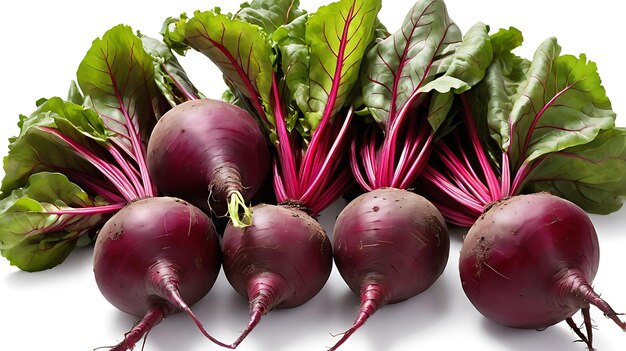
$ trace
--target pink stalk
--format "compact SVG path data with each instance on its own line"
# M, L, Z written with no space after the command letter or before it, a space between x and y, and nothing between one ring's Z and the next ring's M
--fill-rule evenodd
M336 106L336 101L342 76L342 70L344 63L344 59L345 52L349 39L349 31L351 23L354 18L354 2L345 18L345 23L340 40L340 45L337 53L337 57L333 79L332 78L333 83L326 102L320 122L313 133L309 146L309 148L317 149L321 136L326 134L325 130L329 124L334 110ZM311 175L312 160L315 155L307 153L304 158L303 163L304 176Z
M121 154L114 144L111 144L106 147L109 152L117 162L122 169L122 170L130 180L135 190L140 197L144 197L148 195L142 185L141 182L137 176L137 170L132 167L128 162ZM151 197L155 194L150 194Z
M335 201L343 192L350 182L352 177L351 173L348 170L344 170L336 179L324 192L316 201L311 207L312 209L312 214L318 214Z
M426 166L428 157L430 156L431 146L432 141L433 137L433 133L431 132L426 140L419 153L417 159L413 163L411 167L408 171L400 186L401 189L405 189L412 185L418 176L423 170Z
M508 154L502 151L502 167L501 171L502 197L507 197L515 194L511 191L511 179L510 164Z
M375 187L376 180L378 167L376 146L376 135L377 131L372 127L370 131L370 136L368 140L362 145L361 150L361 154L364 164L366 172L369 182L369 188L372 189Z
M116 212L126 206L125 202L119 203L107 205L97 206L93 206L81 208L69 208L55 211L51 211L41 212L43 214L69 215L83 215L100 214Z
M67 175L78 183L82 186L95 193L101 196L111 203L119 203L127 201L123 197L108 188L110 184L106 184L99 179L91 175L73 170L64 168L57 168L60 172Z
M352 119L353 113L352 107L350 108L346 116L339 132L336 136L333 142L320 169L313 169L316 175L312 183L308 186L306 191L300 199L305 203L308 204L313 202L312 194L315 192L319 192L320 188L320 184L326 184L329 178L332 174L329 169L331 167L337 167L337 163L341 154L339 152L343 147L348 127ZM317 150L310 147L307 150L306 154L317 154ZM326 147L322 148L325 152Z
M469 194L461 191L449 181L446 177L430 166L427 166L423 173L425 179L429 180L431 184L435 186L459 203L480 213L484 210L484 204L478 201Z
M466 125L471 142L486 179L487 185L493 198L498 199L502 197L498 179L494 172L488 159L475 126L468 100L466 95L462 94L460 95L463 106Z
M389 186L393 178L393 172L395 161L395 152L399 130L405 119L409 109L413 103L422 94L416 90L407 100L395 118L389 122L380 159L381 166L379 169L377 187ZM427 74L428 68L424 74L424 78ZM420 86L422 82L420 81Z
M196 100L200 97L193 95L185 89L184 88L180 82L176 79L174 75L170 74L165 64L161 64L161 66L164 71L171 78L173 83L176 87L183 95L187 100Z
M416 119L414 118L409 120L409 126L407 130L403 145L401 154L399 158L398 163L393 176L392 182L392 186L397 187L396 185L399 181L400 176L406 172L406 166L410 159L411 160L417 149L417 140L421 140L426 132L424 128L419 130L419 135L415 136L416 126Z
M274 175L273 180L273 187L275 192L276 198L279 203L284 201L288 199L288 197L282 180L278 165L278 161L276 159L273 164L273 171Z
M353 174L357 182L364 190L368 191L372 190L364 178L359 165L356 154L356 149L357 147L356 142L356 138L354 138L351 143L350 148L350 166ZM362 158L364 163L364 167L367 169L368 166L364 156L362 154ZM360 149L363 150L363 148Z
M151 192L146 195L155 195L152 193L155 188L147 169L147 164L145 155L146 151L140 136L139 131L135 129L135 122L131 116L122 98L123 94L121 94L113 71L107 59L108 71L112 81L111 84L116 96L119 106L119 110L124 117L126 122L125 125L129 135L133 153L133 155L139 167L142 183L143 181L143 190ZM139 197L136 193L135 199Z
M290 137L285 124L285 119L278 90L279 90L275 74L272 75L272 84L273 100L274 104L273 108L276 122L276 127L278 138L279 157L282 170L282 178L285 180L280 180L280 184L287 185L284 192L290 195L298 194L300 191L297 181L297 176L296 167L293 156L293 152L291 145ZM281 177L280 175L274 178Z
M446 144L439 145L441 152L439 154L441 160L452 173L458 175L458 179L467 186L471 193L483 203L490 203L492 201L492 196L480 181L480 180L473 177L465 168L461 162ZM460 153L464 154L462 147Z
M115 186L126 199L126 200L131 201L139 197L132 186L119 169L106 162L105 162L86 148L63 134L59 131L53 128L45 127L38 127L42 130L58 137L66 143L78 154L84 158L90 163L104 174Z

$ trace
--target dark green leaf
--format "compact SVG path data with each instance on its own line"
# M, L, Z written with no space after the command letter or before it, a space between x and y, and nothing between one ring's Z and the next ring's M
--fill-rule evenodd
M102 118L108 129L112 131L111 139L137 160L147 144L148 139L157 119L156 114L158 91L154 78L153 59L143 48L140 38L135 35L129 26L119 25L110 29L100 38L93 41L92 46L79 66L77 73L78 83L82 91L89 96L91 106Z
M546 191L574 202L586 211L596 213L605 214L616 211L621 208L623 200L626 195L626 128L616 128L599 132L595 139L586 144L576 146L548 155L527 178L527 185L523 191L528 192Z
M106 205L102 198L92 198L77 185L69 181L67 177L59 173L42 172L31 175L28 180L26 186L13 190L10 195L0 201L0 249L3 255L22 270L34 271L50 268L62 262L75 245L78 238L86 233L93 231L107 218L105 213L83 214L54 214L50 212L64 211Z
M250 3L245 3L241 4L241 9L235 14L234 18L240 20L256 25L262 28L269 34L273 33L276 29L283 25L291 22L296 18L305 13L305 11L299 8L299 0L254 0Z
M154 68L155 81L159 89L168 102L172 107L188 100L202 98L204 97L198 90L191 81L180 63L172 51L162 42L156 39L140 34L139 34L145 50L152 56Z

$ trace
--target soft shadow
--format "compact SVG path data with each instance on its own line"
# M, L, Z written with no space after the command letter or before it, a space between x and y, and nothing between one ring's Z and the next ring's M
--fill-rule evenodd
M482 327L486 334L501 344L503 349L514 351L541 350L574 350L585 351L587 349L584 343L574 342L578 339L573 332L569 331L569 327L562 325L565 321L543 330L521 329L507 327L491 321L486 318L481 318Z
M447 279L439 279L434 285L421 294L407 300L384 306L371 316L369 320L346 341L345 345L349 348L350 341L357 338L367 340L367 345L372 345L371 350L383 350L388 349L395 343L399 343L408 338L414 338L416 334L422 334L425 338L429 335L427 330L435 328L442 322L444 317L451 310L450 299L451 286ZM339 329L331 330L331 334L338 334L343 332L351 326L358 313L359 297L347 288L340 298L333 302L335 307L333 325L344 325ZM329 347L340 339L341 334L327 339L325 346Z
M45 271L37 272L26 272L18 269L5 277L6 283L16 289L31 289L42 286L52 282L56 282L64 280L73 280L78 275L84 276L91 274L86 272L93 270L92 256L93 254L93 245L83 247L76 247L64 262L57 266Z
M242 344L248 343L248 347L255 345L251 348L246 348L246 350L264 351L277 350L294 350L297 345L303 345L302 340L311 340L312 343L319 343L318 350L324 350L324 345L320 343L327 335L329 321L332 311L332 307L335 299L332 295L330 289L323 289L313 299L303 305L289 309L278 309L271 311L266 315L255 329ZM242 324L239 330L244 329Z

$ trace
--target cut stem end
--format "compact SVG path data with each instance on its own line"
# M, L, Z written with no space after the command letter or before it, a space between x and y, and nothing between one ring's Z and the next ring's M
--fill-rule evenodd
M228 215L234 227L239 228L243 228L252 225L252 211L251 207L246 206L243 196L238 190L230 194L228 202Z

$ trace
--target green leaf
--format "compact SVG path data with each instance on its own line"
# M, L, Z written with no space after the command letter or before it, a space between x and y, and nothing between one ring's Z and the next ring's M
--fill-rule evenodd
M168 102L172 107L188 100L202 98L204 97L193 84L182 66L174 54L165 43L142 34L139 34L143 44L144 50L152 57L153 61L155 81L159 89Z
M553 153L544 158L528 177L524 192L533 192L546 191L569 200L575 203L586 211L594 213L607 214L618 210L622 205L623 200L626 195L626 128L615 128L599 132L595 139L586 144L576 146Z
M42 172L31 175L28 180L26 186L13 190L10 195L0 201L0 252L13 264L24 270L33 271L50 268L62 262L75 245L78 238L87 233L92 232L107 218L105 213L98 213L52 214L55 212L107 205L102 199L91 197L77 185L69 181L66 176L59 173Z
M90 97L90 105L102 118L108 129L112 131L111 139L139 162L157 118L158 89L155 82L154 75L153 59L143 48L142 40L135 35L130 27L122 25L117 25L109 30L100 38L94 40L91 47L80 64L77 73L78 84L83 92Z
M26 239L10 249L2 251L2 255L13 265L24 271L35 272L52 268L60 264L66 259L77 244L78 238L70 234L62 232L57 232L47 235L43 234L26 238Z
M416 94L419 89L447 70L450 64L449 57L460 44L463 39L460 30L449 17L444 2L440 0L431 0L427 1L419 1L410 9L399 30L380 42L367 53L362 72L361 80L364 103L376 121L384 127L397 116L412 95ZM444 78L450 82L449 78Z
M306 34L306 24L310 15L306 14L301 16L289 23L280 27L273 33L272 38L280 54L280 60L283 76L283 80L287 87L286 92L283 96L283 99L290 102L294 100L298 107L302 111L308 111L309 71L310 54L308 45L305 40Z
M489 133L503 151L509 140L509 126L508 119L512 109L514 97L518 94L519 86L526 78L526 73L530 66L530 61L517 56L511 52L522 44L523 40L522 32L513 27L507 29L501 29L491 36L491 43L494 53L494 58L488 69L485 77L469 95L475 96L472 106L473 116L479 118L484 117L489 128Z
M85 101L85 97L82 94L76 82L77 81L72 80L70 86L68 93L67 101L71 102L78 105L83 105Z
M283 25L291 22L306 12L299 8L299 0L254 0L250 3L245 3L241 4L241 9L235 14L234 18L261 27L266 33L271 34L278 28Z
M31 116L20 116L20 134L9 144L9 151L4 160L4 166L5 176L2 181L2 193L6 195L12 190L25 185L29 175L43 171L60 171L66 173L73 172L100 177L100 173L87 161L68 147L67 143L47 130L52 129L59 131L95 154L100 153L98 145L106 142L108 135L101 118L93 111L55 97L41 102L37 109Z
M488 33L489 29L484 23L477 23L469 29L462 41L448 46L447 51L447 55L438 67L439 73L444 73L417 90L421 92L428 92L434 90L440 93L446 93L451 91L457 94L462 93L474 86L483 79L487 68L493 59L493 51Z
M304 94L307 101L306 106L298 104L301 110L305 113L306 129L314 130L319 122L323 117L334 116L347 102L359 76L359 72L364 54L373 39L377 24L377 15L381 7L381 0L342 0L319 8L316 13L310 15L306 25L305 39L310 52L308 76L305 83L309 88Z
M509 130L514 132L503 146L508 149L511 163L518 166L525 162L529 162L543 155L590 142L596 137L601 130L612 128L616 117L603 87L594 62L588 61L584 53L577 57L570 55L560 55L561 49L555 38L551 38L543 42L537 50L526 76L526 80L522 82L516 95L508 119Z
M263 119L271 117L269 108L274 56L268 38L268 34L258 26L212 11L201 12L196 11L193 18L187 20L184 15L176 22L174 30L165 30L165 41L172 47L181 47L188 46L200 52L212 60L223 73L232 86L252 102L255 107L253 112Z

